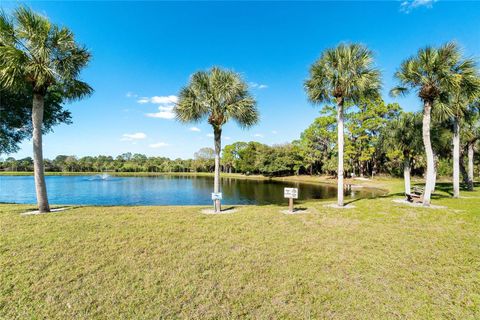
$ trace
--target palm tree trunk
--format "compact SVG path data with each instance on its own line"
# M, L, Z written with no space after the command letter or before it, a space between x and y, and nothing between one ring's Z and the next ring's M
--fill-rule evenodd
M215 162L214 185L214 193L219 193L220 191L220 162L221 140L221 128L215 127L214 128L214 135L215 157ZM221 201L218 199L214 201L214 208L217 213L221 211Z
M338 159L337 182L337 206L344 206L344 162L343 164L344 158L344 130L343 107L343 99L338 97L337 102L337 116L338 150Z
M468 187L469 181L467 170L465 167L464 160L464 150L461 149L460 152L459 162L460 170L464 184ZM468 149L468 142L466 148Z
M431 194L434 186L435 180L435 169L434 156L430 138L430 132L431 114L432 102L425 99L424 104L424 108L422 130L423 141L425 149L427 161L426 186L425 186L423 204L425 206L429 206L431 201Z
M474 184L474 143L470 142L468 144L468 188L469 190L473 190Z
M460 150L460 127L458 118L454 116L453 123L453 198L459 198L460 194L460 170L459 166Z
M411 171L410 164L410 160L408 156L407 155L404 159L404 167L403 165L404 173L404 174L405 193L410 195L411 191L411 181L410 177Z
M42 143L42 130L44 110L44 96L40 94L35 93L33 99L32 115L33 135L33 145L34 167L34 176L36 191L37 201L39 209L39 212L50 212L50 209L48 201L47 192L44 174L43 148Z

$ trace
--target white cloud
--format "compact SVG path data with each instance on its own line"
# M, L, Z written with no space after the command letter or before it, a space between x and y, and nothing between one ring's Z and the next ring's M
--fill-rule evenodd
M202 130L197 127L192 127L188 130L195 132L199 132Z
M174 95L171 95L167 96L160 96L146 97L142 97L136 101L140 104L152 103L153 104L174 104L178 102L178 97Z
M251 88L256 89L264 89L268 88L268 85L264 84L260 84L255 82L250 82L249 84Z
M143 97L136 101L140 104L150 103L159 105L158 109L159 111L155 113L146 113L145 116L152 118L170 119L168 120L175 119L175 115L173 111L174 106L178 101L178 97L174 95L167 96L163 96Z
M160 148L165 147L170 145L164 142L157 142L159 143L150 144L149 147L152 148Z
M400 11L404 12L405 13L409 13L414 9L420 7L432 8L433 3L437 2L437 0L405 0L401 2L400 7Z
M146 134L141 132L137 132L139 133L128 134L128 133L122 135L121 141L127 141L142 140L147 138Z
M253 135L255 136L253 137L257 137L262 138L265 136L263 134L257 133Z
M277 134L279 133L275 130L272 130L271 133L276 135Z
M214 134L210 133L205 135L208 137L214 137Z
M175 114L173 111L174 106L172 105L169 105L165 106L159 106L158 108L159 112L153 113L148 113L144 114L148 117L153 118L169 119L170 120L175 118Z
M132 92L127 92L126 95L127 98L134 98L138 97L138 95Z
M150 102L156 104L166 104L177 103L178 101L178 97L174 95L171 95L167 96L155 96L150 98Z
M224 139L227 140L231 140L231 137L227 136L225 136Z
M142 104L148 103L150 101L149 98L145 97L140 98L138 101L137 99L137 103Z

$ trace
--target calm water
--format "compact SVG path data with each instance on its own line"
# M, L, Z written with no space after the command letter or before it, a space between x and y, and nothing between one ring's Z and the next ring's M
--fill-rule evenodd
M211 194L213 186L213 177L185 177L173 176L139 177L63 176L47 176L46 181L50 204L114 205L211 205ZM331 186L271 181L261 181L227 178L222 179L223 204L277 204L286 203L283 194L283 187L299 187L299 200L312 199L323 199L336 197L336 188ZM27 203L36 203L34 184L33 176L0 176L0 202ZM346 197L371 197L377 195L379 191L369 190L355 190L349 193Z

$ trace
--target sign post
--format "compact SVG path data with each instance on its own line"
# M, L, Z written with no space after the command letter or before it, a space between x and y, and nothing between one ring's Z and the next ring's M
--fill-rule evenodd
M289 213L293 213L294 211L293 203L294 205L294 199L298 199L298 188L284 188L284 197L289 199Z
M220 192L216 193L211 193L211 198L213 201L214 206L214 210L216 209L215 206L216 199L217 200L222 200L222 193Z

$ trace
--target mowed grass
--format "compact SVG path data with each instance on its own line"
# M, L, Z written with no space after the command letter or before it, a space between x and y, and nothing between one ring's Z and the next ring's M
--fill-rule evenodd
M238 212L224 215L205 215L200 213L200 207L77 207L64 212L37 216L23 216L19 215L33 206L0 204L0 319L91 319L230 318L293 319L316 318L355 319L480 319L480 192L462 192L463 199L450 199L447 184L440 186L434 204L443 205L445 209L416 208L392 202L398 195L352 202L355 208L342 210L324 207L325 202L318 201L301 203L310 212L293 215L282 214L280 206L255 206L237 207Z

